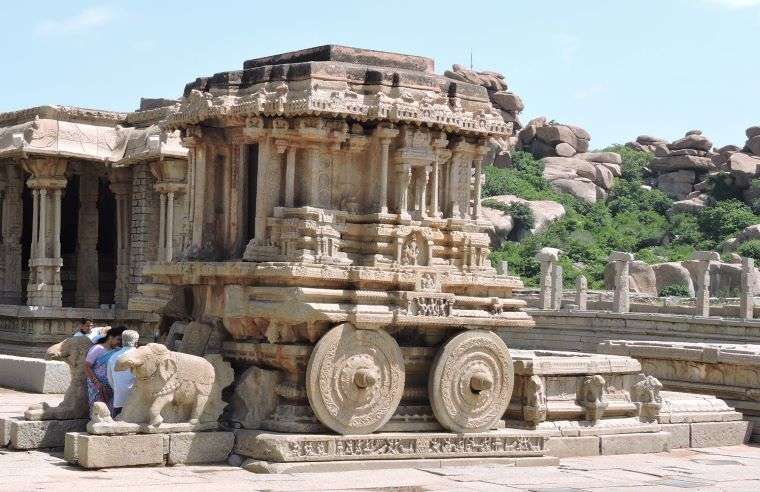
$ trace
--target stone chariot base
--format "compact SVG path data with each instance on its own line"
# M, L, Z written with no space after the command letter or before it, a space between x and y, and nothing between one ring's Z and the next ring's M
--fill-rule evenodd
M558 463L558 459L545 456L547 438L537 433L502 429L472 434L434 433L425 432L381 433L362 435L323 435L289 434L250 430L237 431L235 453L250 458L242 466L249 471L260 473L286 473L337 470L372 469L418 466L438 467L446 465L464 465L483 462L520 465L549 465Z
M22 450L63 447L66 434L70 432L81 432L86 430L88 419L58 420L26 420L22 417L0 419L0 447L7 447L11 449Z

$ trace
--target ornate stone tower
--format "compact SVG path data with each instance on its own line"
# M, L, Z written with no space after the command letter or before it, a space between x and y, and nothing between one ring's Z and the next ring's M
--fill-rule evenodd
M188 173L188 245L173 261L153 264L144 271L155 283L143 287L130 306L154 310L171 289L193 294L192 318L198 322L223 326L231 339L223 344L223 354L240 365L235 415L243 427L259 430L239 438L239 453L270 461L416 457L541 455L543 439L498 431L515 383L508 347L493 331L531 328L533 323L511 291L522 285L519 278L496 274L489 261L489 223L480 218L482 167L490 138L509 138L514 132L490 102L486 88L434 74L432 59L336 46L325 46L247 61L242 71L220 73L188 84L181 104L164 123L166 131L180 129L190 150ZM386 443L388 431L405 433L395 448ZM448 432L472 434L470 440Z

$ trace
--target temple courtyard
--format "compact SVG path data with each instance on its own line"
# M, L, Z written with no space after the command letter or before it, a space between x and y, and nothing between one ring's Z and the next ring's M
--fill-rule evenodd
M211 466L135 467L87 470L68 464L63 458L62 450L13 451L6 449L0 450L0 490L124 490L138 487L142 490L163 490L169 487L180 487L184 490L220 490L224 487L243 487L247 490L287 491L292 490L397 490L402 491L475 490L571 491L596 490L641 490L760 491L760 445L744 445L712 448L672 450L666 453L565 458L560 466L547 466L527 468L492 464L477 465L332 472L324 473L254 474L237 467L217 465ZM58 403L60 396L34 394L0 388L0 418L20 414L28 405L44 400L52 404Z

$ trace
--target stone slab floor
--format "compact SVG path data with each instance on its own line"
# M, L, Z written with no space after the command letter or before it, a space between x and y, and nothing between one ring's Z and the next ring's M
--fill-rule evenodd
M0 491L53 490L168 490L171 486L183 491L255 490L284 491L325 490L358 491L372 490L414 492L449 490L465 491L486 490L568 492L613 490L630 491L649 490L676 491L687 489L698 491L760 491L760 446L738 446L695 450L680 450L652 455L607 456L566 459L557 467L516 468L507 466L489 465L435 469L399 469L382 471L269 475L257 475L230 466L183 466L156 468L133 468L87 471L68 465L62 458L62 452L17 452L0 449ZM19 415L27 405L44 399L53 404L58 397L51 395L33 395L0 388L0 415Z

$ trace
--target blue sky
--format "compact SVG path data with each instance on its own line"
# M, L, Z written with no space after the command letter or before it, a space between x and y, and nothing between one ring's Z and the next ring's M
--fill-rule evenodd
M760 0L744 0L492 1L314 1L160 1L101 2L67 1L7 2L3 7L4 24L0 36L5 54L0 70L0 112L41 104L62 104L120 110L134 110L141 97L178 97L186 83L201 75L241 68L245 59L329 43L424 55L434 58L439 74L453 63L469 64L471 51L475 68L503 72L509 84L525 101L524 121L540 114L590 130L593 148L626 141L644 132L673 140L691 128L699 128L717 144L743 144L745 127L760 124Z

